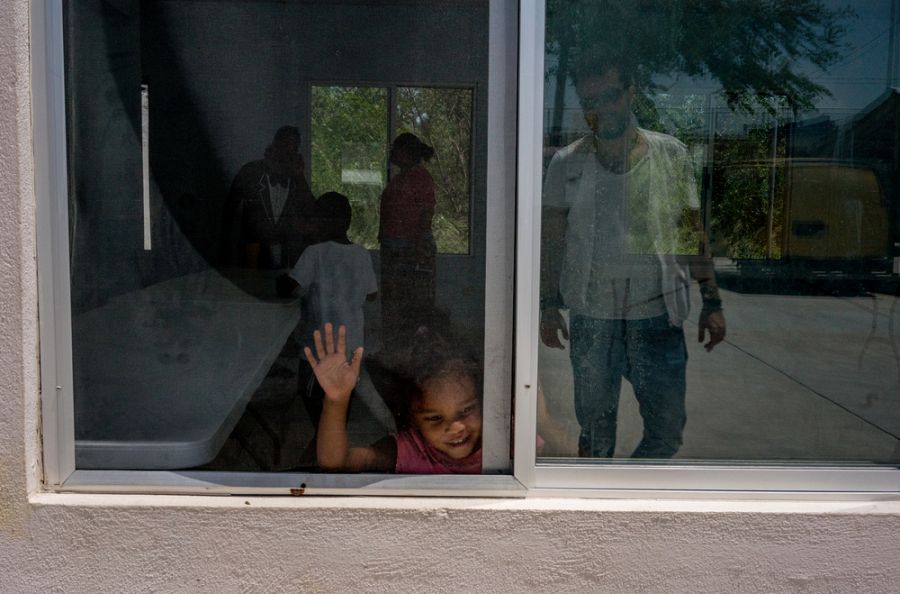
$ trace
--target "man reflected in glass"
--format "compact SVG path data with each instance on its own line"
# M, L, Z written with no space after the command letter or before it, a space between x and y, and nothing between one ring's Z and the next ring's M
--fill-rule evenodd
M639 128L631 111L636 93L634 74L626 60L594 57L583 59L571 73L590 133L559 151L551 160L545 178L542 215L541 340L549 347L564 348L560 339L570 339L570 358L573 370L575 411L581 429L577 449L581 457L611 457L615 452L617 415L622 377L632 384L644 425L643 437L631 457L669 459L680 449L686 419L685 408L687 354L683 326L689 314L689 280L698 280L703 301L698 324L698 338L708 351L725 338L725 323L720 300L700 223L698 191L688 152L684 144L672 136ZM561 313L569 310L569 325Z

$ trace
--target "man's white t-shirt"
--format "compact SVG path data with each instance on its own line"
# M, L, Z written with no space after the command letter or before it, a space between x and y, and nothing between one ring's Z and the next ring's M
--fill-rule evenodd
M614 174L604 170L597 160L590 138L581 139L559 151L552 159L545 177L542 206L566 210L567 224L559 291L567 307L575 314L598 318L621 319L640 319L668 312L671 324L680 326L689 310L689 269L675 258L696 255L700 244L696 229L686 229L680 222L685 211L699 209L699 200L692 165L685 145L672 136L638 129L648 146L648 153L626 174Z
M324 323L331 322L336 330L339 325L347 326L347 351L348 357L358 346L364 346L364 320L363 305L368 294L377 292L377 283L370 255L362 246L329 241L309 246L303 253L289 274L307 294L313 319L303 324L307 330L303 339L305 345L309 346L311 336L314 329L323 327Z

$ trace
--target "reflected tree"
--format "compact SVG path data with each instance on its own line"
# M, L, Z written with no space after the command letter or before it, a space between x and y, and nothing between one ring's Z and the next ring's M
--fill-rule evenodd
M435 149L435 154L428 164L428 168L434 179L437 203L433 224L433 230L439 253L468 254L469 247L470 170L472 153L472 91L468 89L436 88L399 88L397 98L397 133L409 132L415 134Z
M547 6L547 53L556 57L555 75L563 84L572 65L611 56L630 61L640 88L651 92L654 88L653 76L660 74L682 74L699 77L711 77L721 84L723 95L730 108L747 111L772 110L772 100L783 101L795 112L813 107L815 99L830 92L814 81L803 71L809 64L823 71L837 62L844 50L845 22L854 15L850 8L832 8L823 0L639 0L632 2L586 0L549 0Z
M773 135L770 126L758 126L748 129L745 137L739 138L723 136L716 139L716 161L712 178L712 193L717 199L711 204L713 228L719 231L721 246L713 246L714 253L738 260L753 259L777 259L782 257L782 241L785 200L785 180L787 144L787 135Z
M348 196L353 210L353 219L348 234L352 242L370 249L377 249L378 211L379 197L386 181L387 153L386 139L388 134L386 112L387 92L385 88L369 87L313 86L312 91L311 170L311 184L313 193L317 196L329 191L336 191Z
M856 15L849 7L842 8L824 0L637 0L630 2L599 0L548 0L546 49L551 80L555 77L555 93L549 143L555 147L568 143L563 137L562 116L565 90L573 70L611 62L625 65L635 77L637 92L633 109L641 126L671 134L703 151L712 149L705 116L706 106L699 103L698 96L669 97L658 81L664 77L685 76L716 81L720 87L719 93L732 113L718 115L750 121L737 137L715 130L715 165L707 170L712 183L708 197L711 203L707 224L719 241L714 243L715 253L741 259L776 259L781 256L779 243L784 195L783 180L787 139L777 132L787 115L812 110L820 98L831 93L814 79L817 71L826 72L846 54L846 23Z
M316 196L328 191L338 191L348 196L353 208L353 219L349 234L352 241L369 249L378 248L379 204L380 195L386 183L388 148L391 142L388 126L388 89L383 87L314 86L312 90L311 185ZM439 253L464 254L469 252L469 238L471 190L473 90L462 88L394 87L395 119L395 136L410 131L436 150L427 167L434 178L437 204L432 225Z

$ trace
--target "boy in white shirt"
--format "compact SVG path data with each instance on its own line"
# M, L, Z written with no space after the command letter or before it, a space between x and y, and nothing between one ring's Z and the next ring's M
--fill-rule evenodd
M278 291L280 295L288 295L299 285L306 294L311 319L304 321L304 327L311 329L303 339L303 346L311 346L312 331L327 322L347 326L347 349L364 346L364 323L363 306L366 300L373 301L377 295L377 283L370 255L366 249L350 242L347 235L353 212L346 197L336 192L327 192L316 201L314 212L316 243L306 248L289 274L278 278Z
M327 322L346 326L347 352L351 353L358 347L364 346L365 326L363 307L366 301L373 301L377 296L377 281L369 252L365 248L351 243L347 236L352 216L352 210L347 197L336 192L327 192L317 199L314 212L314 244L306 248L289 274L280 276L275 283L280 296L289 296L299 286L305 294L307 315L302 324L301 346L313 346L312 332ZM314 396L306 384L312 377L311 369L301 369L299 390L306 398L307 410L314 425L318 423L321 406L321 392ZM373 390L366 389L360 395L364 403L382 424L393 422L385 405ZM371 383L366 375L366 382L359 388L368 388Z

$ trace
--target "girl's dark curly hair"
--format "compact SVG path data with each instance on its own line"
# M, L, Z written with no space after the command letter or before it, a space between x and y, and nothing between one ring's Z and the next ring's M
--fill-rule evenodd
M451 378L467 378L471 380L480 400L481 394L480 385L482 372L480 366L475 358L460 348L459 342L448 339L447 334L440 334L423 326L419 328L405 352L399 371L402 381L402 399L403 405L399 421L402 426L408 426L410 421L408 412L414 401L422 395L427 384L436 380Z

